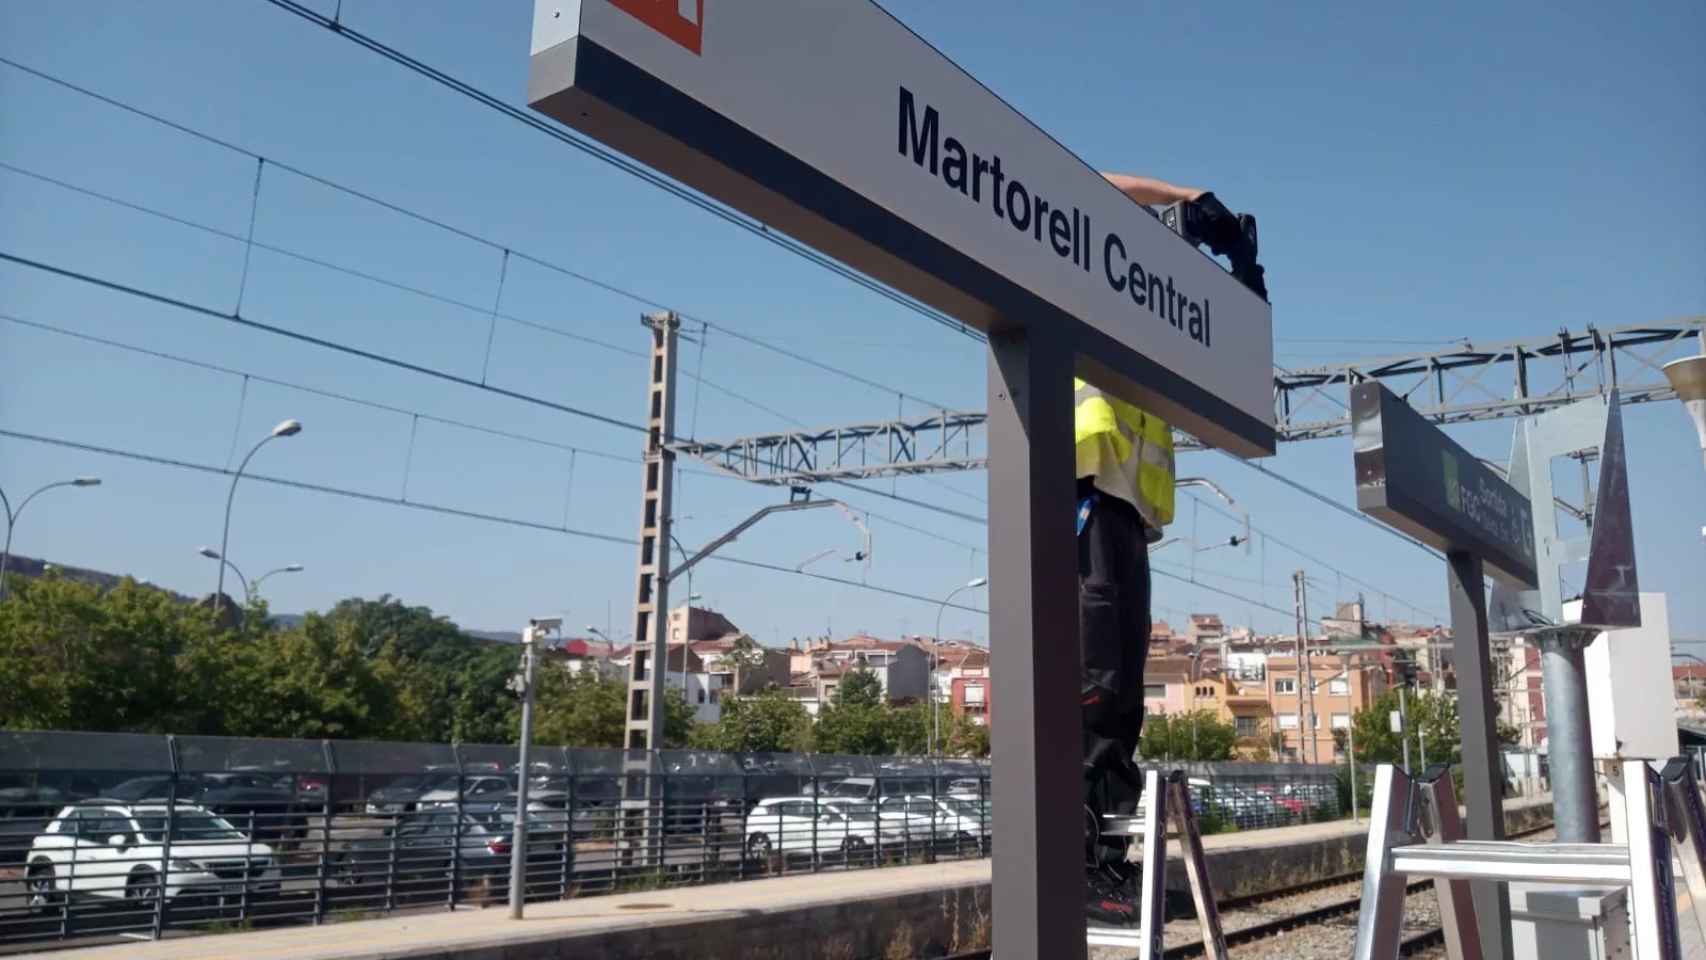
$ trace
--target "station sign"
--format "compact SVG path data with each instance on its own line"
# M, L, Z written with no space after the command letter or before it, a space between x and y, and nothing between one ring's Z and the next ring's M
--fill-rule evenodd
M1537 578L1531 501L1379 382L1369 381L1351 387L1352 432L1358 509L1443 552L1467 552L1481 556L1490 574L1515 587L1533 588Z
M715 0L536 0L528 94L531 107L980 330L995 334L1016 328L1062 338L1075 353L1079 373L1211 444L1246 457L1274 451L1272 321L1270 305L1012 107L871 0L792 0L786 3L722 2ZM1143 156L1121 156L1113 166L1143 171Z

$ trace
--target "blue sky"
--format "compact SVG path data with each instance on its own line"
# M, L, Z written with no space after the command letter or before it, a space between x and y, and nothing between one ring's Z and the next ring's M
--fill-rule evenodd
M0 249L228 312L241 292L244 316L632 423L644 413L643 304L479 244L353 198L275 165L329 178L525 253L884 384L885 390L823 373L713 330L681 362L722 391L684 385L679 430L706 438L919 413L929 404L983 408L983 348L718 219L259 1L0 5L0 55L268 156L255 206L254 240L435 294L433 300L255 248L245 269L244 245L0 168ZM1706 70L1695 49L1706 23L1699 5L1445 4L1399 16L1358 4L1237 8L1079 3L977 5L893 1L895 14L1094 165L1205 186L1260 217L1280 363L1290 367L1439 346L1658 321L1706 312ZM222 467L286 416L303 420L304 433L264 448L250 469L269 476L627 538L638 531L638 434L17 266L0 265L0 314L397 408L393 412L121 350L0 319L0 428ZM323 609L344 596L390 593L483 629L516 629L528 615L562 611L571 625L630 621L634 547L257 482L238 491L230 555L249 575L297 561L308 569L267 581L276 610ZM1446 612L1444 569L1434 558L1215 454L1190 454L1180 470L1216 478L1272 537L1247 555L1219 549L1194 558L1198 576L1248 600L1158 579L1157 617L1207 609L1269 631L1290 630L1290 593L1291 570L1310 572L1313 610L1364 592L1375 615L1431 620ZM219 538L225 478L0 436L0 485L12 496L67 475L99 473L103 487L45 494L18 524L17 552L136 575L191 594L211 591L216 570L194 550ZM0 65L0 161L242 237L248 230L257 162ZM1668 591L1677 634L1706 636L1706 592L1699 589L1706 490L1691 429L1675 404L1626 412L1642 586ZM345 22L516 104L523 102L531 4L347 0ZM711 562L696 570L693 590L769 644L823 631L930 632L936 605L793 575ZM984 571L984 525L866 492L833 491L874 514L870 570L831 555L808 569L933 597ZM830 548L849 555L859 535L836 511L766 520L728 553L789 568ZM703 543L778 494L690 471L677 488L682 542ZM1346 503L1352 499L1349 443L1343 438L1288 445L1267 466ZM985 476L972 474L872 485L961 513L982 514ZM1453 428L1474 453L1503 458L1510 424ZM1185 499L1175 532L1222 538L1232 525ZM982 615L949 609L943 632L986 639ZM470 431L431 418L458 420L550 442L546 445ZM1156 558L1178 573L1194 561L1177 545Z

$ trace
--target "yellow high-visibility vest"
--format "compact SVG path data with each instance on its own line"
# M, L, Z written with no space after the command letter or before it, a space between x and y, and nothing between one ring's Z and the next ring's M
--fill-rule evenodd
M1174 514L1174 451L1171 429L1165 421L1115 397L1111 397L1081 379L1075 378L1075 440L1078 477L1091 477L1100 492L1126 500L1137 508L1154 538L1159 538L1161 528L1172 521Z

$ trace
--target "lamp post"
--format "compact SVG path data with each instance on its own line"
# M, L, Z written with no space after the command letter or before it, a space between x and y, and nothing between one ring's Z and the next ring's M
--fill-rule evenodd
M256 579L252 585L255 596L258 596L261 586L265 579L277 574L302 572L305 568L301 563L290 563L283 567L269 571Z
M225 509L221 545L216 556L222 559L228 550L228 544L231 510L237 485L248 462L264 445L274 439L293 436L302 430L302 424L294 419L287 419L276 426L252 448L240 463L233 476ZM218 582L215 596L214 613L216 620L222 612L224 571L228 561L220 564Z
M245 597L250 598L252 594L248 581L236 565L224 557L222 553L208 546L203 546L197 551L201 556L221 562L221 574L225 566L229 566L238 577L243 586ZM218 598L223 596L221 587L221 593L216 596L216 606L219 602Z
M1664 365L1662 370L1685 407L1695 427L1704 459L1706 459L1706 353L1673 361ZM1703 351L1706 351L1706 331L1701 336ZM1702 528L1702 536L1706 538L1706 528Z
M947 606L957 594L965 590L978 588L987 584L987 577L977 577L956 588L947 595L940 604L934 632L932 636L931 658L928 685L929 700L931 712L931 723L928 753L934 757L940 745L939 720L939 710L937 706L938 683L936 674L937 669L942 617Z
M59 487L88 487L101 485L101 480L96 476L81 476L70 480L58 481L47 484L33 491L21 501L16 510L12 509L9 501L5 496L4 491L0 489L0 505L5 509L7 521L7 531L3 549L0 549L0 601L4 600L6 593L6 572L9 561L10 545L17 520L30 501L45 491Z

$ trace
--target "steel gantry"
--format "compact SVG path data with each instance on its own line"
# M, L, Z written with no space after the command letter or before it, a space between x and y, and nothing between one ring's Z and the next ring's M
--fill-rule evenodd
M1624 405L1671 399L1675 393L1661 371L1664 361L1692 348L1689 341L1706 329L1706 317L1691 317L1668 323L1587 330L1484 345L1468 342L1448 350L1388 356L1297 370L1276 369L1274 379L1277 439L1288 442L1342 436L1350 432L1349 391L1357 382L1382 381L1432 423L1447 424L1528 416L1616 388ZM723 442L677 442L672 449L744 480L782 486L978 469L987 467L986 413L945 411L928 416L750 436ZM1175 439L1179 449L1200 449L1203 445L1194 437L1179 433Z

